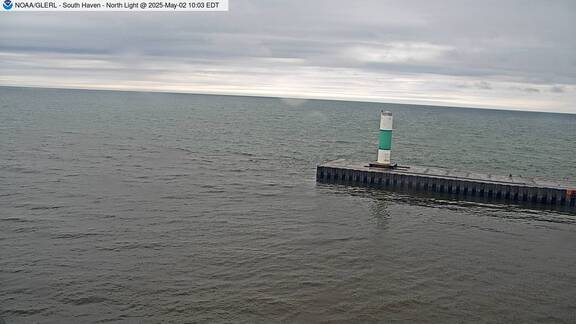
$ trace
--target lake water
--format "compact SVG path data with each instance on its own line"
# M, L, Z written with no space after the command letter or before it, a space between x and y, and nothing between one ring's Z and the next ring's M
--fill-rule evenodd
M558 179L576 179L576 115L310 100L151 93L10 88L0 88L0 318L7 323L176 322L253 323L289 322L369 323L398 321L428 323L529 323L576 323L576 218L574 214L501 205L462 203L315 183L315 166L321 161L340 158L368 161L376 159L380 109L393 111L395 119L393 160L400 163Z

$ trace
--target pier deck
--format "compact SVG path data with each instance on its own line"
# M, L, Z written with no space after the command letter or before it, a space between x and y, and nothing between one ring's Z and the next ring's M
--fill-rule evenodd
M576 211L576 183L568 182L552 181L516 176L489 175L472 172L452 171L440 168L416 166L409 166L391 169L370 167L369 163L355 162L344 160L336 160L317 165L317 181L323 183L334 183L379 188L392 191L409 191L451 195L464 200L475 200L498 201L502 202L535 204L565 208Z

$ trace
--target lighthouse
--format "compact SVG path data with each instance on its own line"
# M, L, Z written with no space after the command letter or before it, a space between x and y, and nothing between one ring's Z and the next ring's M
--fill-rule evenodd
M380 118L379 144L378 151L378 156L377 163L382 166L391 166L391 152L392 140L393 118L392 113L388 111L382 111Z

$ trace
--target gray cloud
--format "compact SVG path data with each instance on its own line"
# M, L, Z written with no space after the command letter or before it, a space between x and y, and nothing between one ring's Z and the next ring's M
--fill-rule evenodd
M1 14L0 27L5 31L0 42L0 59L11 64L0 64L0 84L48 85L150 89L224 93L264 94L327 97L341 96L363 100L422 102L422 91L427 91L433 103L537 110L573 111L574 91L568 91L576 86L576 39L572 34L576 27L576 1L501 1L365 1L354 3L338 0L300 1L258 0L230 0L230 11L225 13L159 13L137 14L113 13ZM518 94L519 90L530 95L529 100ZM483 97L477 96L478 90L492 90L482 92Z
M536 88L532 88L529 87L521 89L523 91L529 93L539 93L540 91L540 90Z
M488 90L492 89L492 87L489 83L484 81L479 81L481 82L477 82L476 85L478 88Z

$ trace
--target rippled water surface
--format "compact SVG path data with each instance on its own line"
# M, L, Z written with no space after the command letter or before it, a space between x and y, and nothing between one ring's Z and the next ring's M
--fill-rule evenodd
M429 199L315 183L315 165L325 159L344 158L369 161L376 157L379 109L393 110L396 119L393 158L401 163L560 179L576 179L576 115L549 114L341 102L172 94L0 88L0 316L6 323L177 322L252 323L289 322L385 322L576 323L576 215L544 210L528 210L514 206L470 204Z

